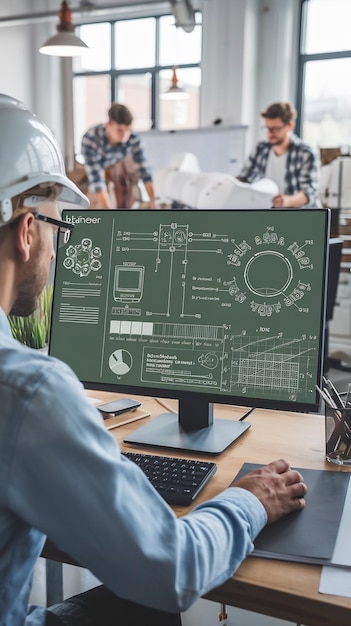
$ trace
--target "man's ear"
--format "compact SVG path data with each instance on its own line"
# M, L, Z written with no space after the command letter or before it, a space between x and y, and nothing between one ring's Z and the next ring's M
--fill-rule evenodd
M28 262L30 258L31 254L31 250L33 242L33 224L35 219L32 213L28 212L19 218L16 228L16 244L17 250L23 262Z

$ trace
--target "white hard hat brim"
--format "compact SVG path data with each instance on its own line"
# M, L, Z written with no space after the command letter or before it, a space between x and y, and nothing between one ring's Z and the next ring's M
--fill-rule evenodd
M10 199L34 187L42 185L45 186L52 184L59 184L62 188L58 198L59 201L77 205L83 208L89 208L89 200L71 180L67 177L58 173L39 173L26 177L22 180L10 186L6 190L0 191L0 202L6 198Z

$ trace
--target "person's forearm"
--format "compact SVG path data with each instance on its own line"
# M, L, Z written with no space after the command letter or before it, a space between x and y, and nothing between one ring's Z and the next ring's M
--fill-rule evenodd
M307 204L308 204L308 198L304 192L303 191L299 191L299 192L287 197L289 199L291 208L292 207L301 207Z
M149 197L150 201L150 208L156 208L156 201L154 189L153 184L151 181L147 181L149 182L145 182L145 187Z
M279 194L273 198L273 208L295 208L302 207L308 204L308 198L304 192L300 191L291 195Z

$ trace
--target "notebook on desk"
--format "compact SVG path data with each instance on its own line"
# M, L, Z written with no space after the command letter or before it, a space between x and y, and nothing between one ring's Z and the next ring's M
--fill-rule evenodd
M133 412L123 413L119 415L108 417L104 420L104 424L106 429L110 430L129 423L140 420L150 416L150 412L140 408L136 408Z
M254 542L255 546L252 556L321 565L335 565L351 567L351 559L348 564L335 562L333 556L349 484L351 473L332 471L294 468L301 473L308 488L308 492L306 496L306 506L302 511L290 514L263 529ZM237 478L260 466L246 462L239 472Z
M120 426L136 421L143 419L150 416L150 412L143 409L139 407L131 411L125 412L118 415L105 416L104 421L104 425L107 430L111 430ZM88 393L90 402L97 408L104 403L99 399L94 397ZM90 394L94 394L93 390Z

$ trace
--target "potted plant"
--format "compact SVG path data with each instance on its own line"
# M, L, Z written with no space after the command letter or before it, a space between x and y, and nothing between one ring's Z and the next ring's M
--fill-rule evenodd
M14 338L26 345L33 348L40 349L45 348L48 344L50 319L52 300L53 289L52 285L47 285L40 296L38 309L29 316L25 317L17 316L9 316L9 321Z

